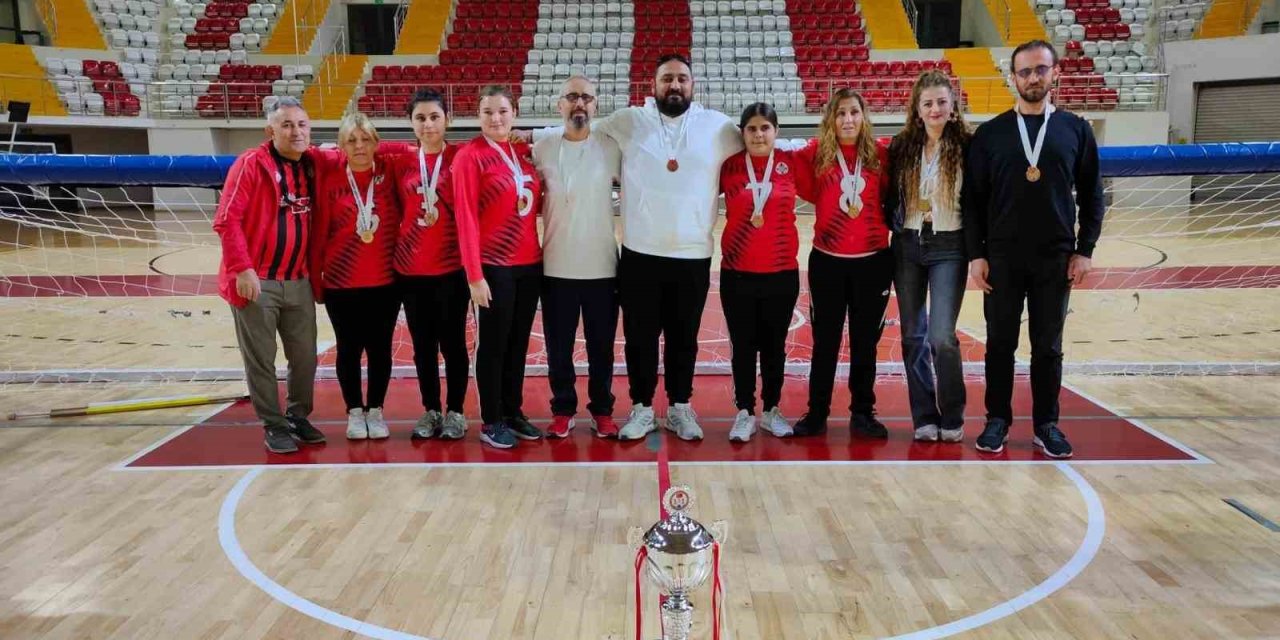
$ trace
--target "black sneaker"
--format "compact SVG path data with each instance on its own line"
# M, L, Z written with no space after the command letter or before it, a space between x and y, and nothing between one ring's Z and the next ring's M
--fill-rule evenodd
M481 431L480 438L482 442L497 449L509 449L513 447L517 444L516 436L512 432L505 421L483 426Z
M1009 424L1002 419L996 417L988 420L982 433L975 442L975 448L980 451L991 453L999 453L1003 451L1008 440Z
M517 415L506 419L505 421L509 429L515 437L525 440L538 440L543 437L543 433L536 427L524 415Z
M1073 457L1073 448L1058 427L1056 423L1050 422L1035 428L1035 433L1033 439L1033 445L1039 447L1046 456L1055 459L1065 459Z
M277 427L268 426L265 430L265 438L264 443L266 448L269 452L283 454L294 453L299 450L290 429L286 427Z
M827 422L826 417L813 414L805 413L796 423L793 428L793 436L798 437L826 435L827 430Z
M888 439L888 432L886 427L872 415L858 413L853 415L850 421L850 427L852 435L856 437L872 439Z
M325 435L311 424L307 419L290 415L285 417L289 423L291 432L296 439L306 444L321 444L326 442Z

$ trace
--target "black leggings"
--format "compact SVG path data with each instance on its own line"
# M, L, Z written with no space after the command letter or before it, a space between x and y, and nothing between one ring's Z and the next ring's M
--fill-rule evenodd
M848 385L852 396L850 409L854 414L873 415L875 403L874 385L876 374L877 346L882 333L894 268L893 251L886 249L872 255L860 258L845 258L829 255L817 250L811 252L809 262L809 280L813 342L809 400L809 415L824 418L829 415L837 361L846 317L848 318L850 369Z
M407 324L412 338L420 395L425 410L462 412L468 384L470 359L466 343L466 320L470 295L464 272L460 271L436 276L401 276L399 283L404 304ZM447 397L442 409L439 364L439 355L444 357L447 385Z
M523 384L530 334L536 313L542 278L541 264L507 267L484 265L483 272L492 296L489 307L480 307L478 315L479 335L476 353L476 375L483 423L487 425L495 424L504 419L522 415Z
M780 400L784 374L786 338L799 292L798 270L770 273L753 273L723 269L720 279L720 295L731 344L735 403L738 409L755 413L755 389L757 354L759 358L762 406L767 410L776 407Z
M336 370L342 394L348 411L355 408L381 408L384 403L392 369L392 342L400 305L399 292L394 285L347 289L325 289L325 306L333 327L337 343ZM367 354L368 396L364 402L361 385L361 356Z

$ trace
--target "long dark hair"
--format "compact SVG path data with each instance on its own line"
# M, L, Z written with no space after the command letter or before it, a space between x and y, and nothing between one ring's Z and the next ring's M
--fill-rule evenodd
M434 102L438 104L447 118L449 114L449 109L443 95L435 89L430 87L420 87L413 95L408 102L406 108L406 114L411 118L414 110L419 103L429 103Z
M893 140L895 172L900 176L899 187L904 197L903 205L914 209L919 203L919 189L910 186L919 184L921 168L921 156L928 139L925 124L919 113L920 96L924 90L940 87L948 89L953 107L952 116L946 123L940 140L939 195L945 202L953 202L958 195L957 178L962 168L963 156L972 132L963 115L963 106L960 102L959 95L946 73L935 69L921 74L913 85L904 128Z

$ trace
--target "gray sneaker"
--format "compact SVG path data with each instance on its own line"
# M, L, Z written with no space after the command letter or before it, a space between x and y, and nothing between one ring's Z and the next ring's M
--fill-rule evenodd
M963 427L958 427L954 428L943 428L939 430L940 441L947 443L958 443L963 441L964 435L964 431Z
M688 441L703 439L703 432L697 421L697 416L689 403L676 403L669 408L665 424L666 428L676 434L680 439Z
M925 442L937 442L939 439L939 426L932 424L927 424L916 428L914 432L914 440Z
M444 418L440 412L435 410L428 410L418 420L413 430L411 437L414 439L428 439L438 435L443 426Z
M273 426L268 426L265 430L265 436L264 443L268 451L281 454L288 453L293 453L299 450L290 431L287 427Z
M653 408L640 404L634 404L628 420L620 430L618 436L618 440L641 440L649 433L656 429L656 423Z
M756 417L744 409L739 411L736 416L729 435L730 442L748 442L756 430L757 426Z
M794 434L793 429L778 407L774 407L764 412L761 421L761 426L763 430L777 437L789 437Z
M445 414L440 434L440 439L451 440L458 440L463 438L467 430L467 425L466 418L460 413L453 411L449 411Z

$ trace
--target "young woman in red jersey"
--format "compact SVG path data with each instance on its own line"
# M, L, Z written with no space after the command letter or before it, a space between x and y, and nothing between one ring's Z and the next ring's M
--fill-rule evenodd
M796 436L825 434L830 407L838 353L846 315L849 321L850 389L852 395L850 428L855 436L882 439L888 437L885 427L874 417L876 360L894 267L888 230L880 201L888 186L886 150L876 144L862 96L848 88L836 91L825 106L817 139L794 155L801 166L796 178L800 197L815 204L814 238L808 273L813 341L809 393L809 411L794 426Z
M720 169L720 189L725 198L726 222L721 243L720 296L732 347L732 367L737 414L729 436L730 441L747 442L756 431L755 390L757 353L759 357L762 384L763 428L777 437L791 436L793 430L779 410L785 359L785 341L799 292L798 245L795 210L796 200L795 163L790 152L775 149L778 115L770 105L757 102L744 109L740 121L745 150L727 159Z
M449 177L458 146L446 144L444 137L450 120L444 98L435 90L423 88L410 99L407 110L418 145L396 157L395 181L402 210L399 238L393 255L408 327L413 341L415 364L424 413L413 430L412 438L462 439L467 429L463 409L469 375L469 356L466 343L466 318L470 294L462 267ZM442 407L438 357L442 354L446 363L447 400Z
M522 388L528 343L541 285L541 252L535 218L541 204L541 184L527 144L509 141L516 111L510 91L500 86L488 86L480 91L479 117L483 134L460 148L454 160L451 177L461 256L473 302L478 308L479 335L476 356L476 372L483 426L480 440L495 448L513 448L517 439L538 440L543 434L522 414Z
M382 439L390 435L382 411L392 369L392 341L400 304L392 262L398 236L400 208L388 162L377 162L378 134L366 115L355 113L344 118L337 134L343 158L336 162L326 162L318 174L318 205L312 234L311 259L316 300L324 302L336 337L338 379L348 411L347 439ZM368 399L363 395L360 366L362 353L368 358Z

